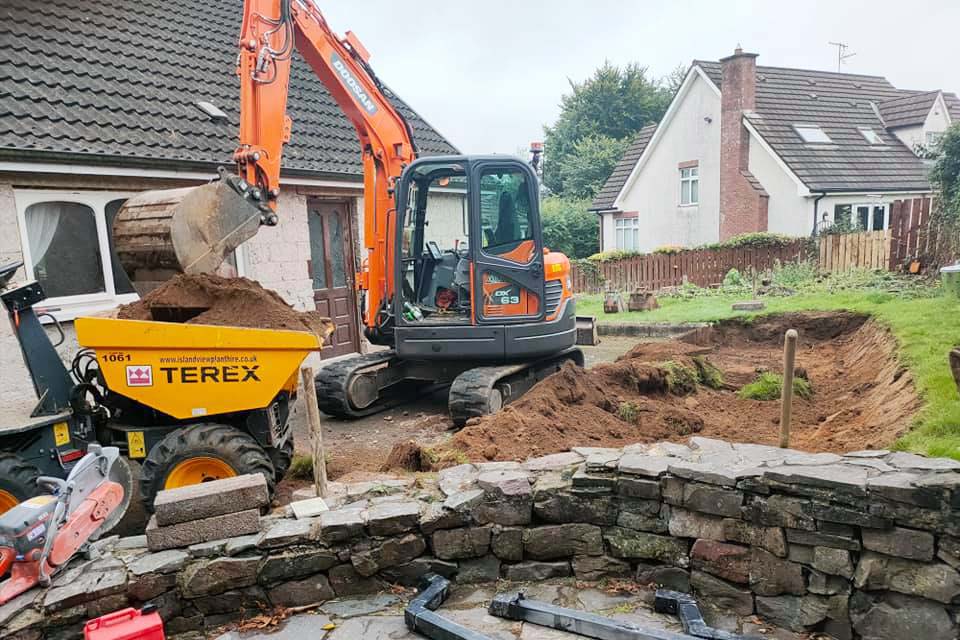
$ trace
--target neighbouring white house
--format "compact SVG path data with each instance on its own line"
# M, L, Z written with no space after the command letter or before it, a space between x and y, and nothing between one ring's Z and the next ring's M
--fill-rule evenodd
M54 10L33 0L4 0L4 54L0 56L0 253L0 264L24 263L14 281L38 280L49 297L42 307L62 323L67 337L60 351L66 356L77 347L71 322L76 316L107 310L137 298L132 286L113 254L111 223L125 199L142 190L201 185L216 176L218 166L231 166L239 128L239 83L235 75L238 37L243 11L243 0L170 0L164 3L117 0L106 5L78 0L61 0ZM334 319L338 328L324 348L324 358L361 350L364 346L354 280L363 252L361 147L354 128L301 57L294 54L287 111L292 120L292 137L283 156L278 226L262 230L238 250L233 266L238 273L276 291L298 309L316 309ZM4 410L19 403L34 404L33 389L6 316L0 322L0 422ZM391 98L410 123L417 143L424 155L457 153L455 147L392 93ZM460 226L461 194L450 193L451 219Z
M892 201L930 193L929 163L920 157L952 123L960 121L960 98L944 91L911 91L898 89L883 77L819 71L756 66L757 55L739 50L718 62L695 60L661 122L641 129L590 207L601 217L601 250L649 251L662 246L691 246L720 241L743 233L765 231L803 237L842 218L868 230L887 229Z

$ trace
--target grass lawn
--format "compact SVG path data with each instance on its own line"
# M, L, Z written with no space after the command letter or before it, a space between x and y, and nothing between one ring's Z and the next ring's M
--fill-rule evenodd
M901 359L912 372L919 392L926 406L917 416L912 431L895 443L895 448L923 453L934 456L947 456L960 460L960 399L947 361L949 349L960 344L960 301L942 296L909 298L873 289L849 289L838 291L803 291L793 296L764 298L767 308L762 313L816 310L847 310L867 313L889 328L899 341ZM667 297L659 299L661 307L651 312L637 312L607 315L602 312L602 296L582 296L577 299L577 314L594 315L602 323L698 322L718 320L736 316L753 316L758 312L733 312L730 305L749 296L718 293L689 298Z

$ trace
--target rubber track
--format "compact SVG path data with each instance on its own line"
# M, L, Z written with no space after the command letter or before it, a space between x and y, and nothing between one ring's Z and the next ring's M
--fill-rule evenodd
M458 376L452 384L449 391L448 402L449 411L453 422L456 427L463 427L469 418L490 414L489 401L489 395L497 381L511 374L525 370L528 367L521 365L508 365L506 366L491 366L477 367L466 371Z
M552 368L559 362L570 360L582 365L582 354L576 350L570 350L560 354L529 363L478 367L466 371L458 376L451 385L449 393L448 404L451 417L456 427L462 427L471 418L490 414L488 402L490 392L497 383L517 374L522 374L531 369ZM517 396L509 400L515 402Z
M315 386L320 410L332 416L344 418L357 418L376 413L390 407L410 400L410 398L385 398L364 409L355 409L349 403L347 396L348 385L353 376L365 369L388 362L396 356L392 350L378 352L345 358L320 368L315 377Z

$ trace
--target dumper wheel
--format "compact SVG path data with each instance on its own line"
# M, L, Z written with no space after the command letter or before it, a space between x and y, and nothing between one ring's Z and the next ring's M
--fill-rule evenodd
M22 502L41 493L36 481L40 473L38 468L16 455L8 452L0 452L0 515Z
M250 435L232 426L210 423L191 425L174 430L152 448L143 463L140 482L142 499L147 510L153 513L153 501L159 491L246 474L260 473L266 477L271 499L275 488L274 468L269 455Z
M276 483L280 483L286 475L291 465L294 452L294 444L291 437L281 448L272 448L268 450L269 455L274 466Z

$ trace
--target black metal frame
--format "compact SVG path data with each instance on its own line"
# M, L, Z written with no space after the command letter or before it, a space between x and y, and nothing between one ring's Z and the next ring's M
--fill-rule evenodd
M506 619L530 623L601 640L745 640L749 637L707 627L692 595L663 589L656 591L654 605L656 612L678 615L685 633L678 633L661 629L648 628L598 615L527 599L522 592L497 594L489 606L490 615ZM419 595L412 600L405 611L405 623L410 630L421 633L432 640L490 640L487 636L466 628L443 617L435 612L449 595L450 581L436 574L427 574L422 581Z

